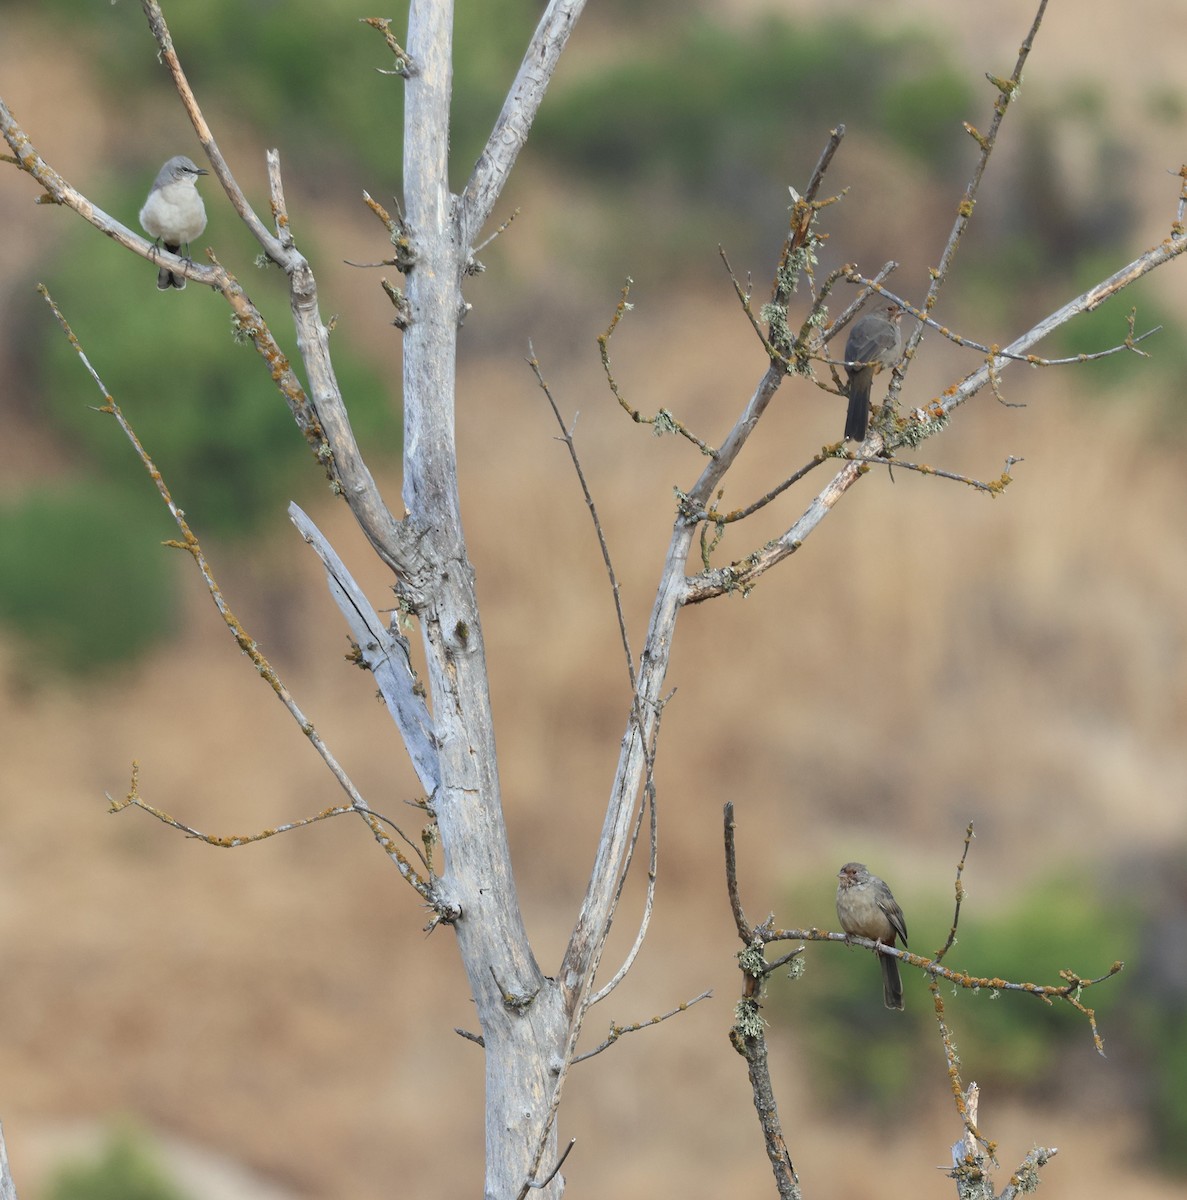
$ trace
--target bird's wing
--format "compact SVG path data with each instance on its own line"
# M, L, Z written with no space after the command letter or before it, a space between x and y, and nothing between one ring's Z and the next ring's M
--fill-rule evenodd
M908 946L908 938L905 920L899 905L892 899L878 903L880 907L898 936L901 940L904 947Z
M895 350L897 341L896 330L893 324L887 320L879 320L871 326L859 326L855 328L846 349L847 361L854 363L865 363L881 361L884 352Z

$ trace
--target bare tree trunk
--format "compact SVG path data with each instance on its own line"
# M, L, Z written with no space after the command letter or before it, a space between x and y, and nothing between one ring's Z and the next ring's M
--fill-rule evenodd
M461 200L450 192L448 174L453 5L449 0L412 0L407 49L416 69L406 86L404 171L405 215L416 260L407 274L409 321L404 340L404 521L418 560L398 587L421 622L441 779L433 802L448 865L439 886L442 901L460 914L453 923L482 1030L486 1060L486 1196L512 1198L529 1178L557 1074L551 1067L563 1049L567 1027L560 989L544 978L529 945L514 884L501 802L484 646L472 570L462 528L457 484L454 410L457 333L464 312L461 286L470 251L460 226ZM555 1126L545 1142L544 1162L555 1162Z

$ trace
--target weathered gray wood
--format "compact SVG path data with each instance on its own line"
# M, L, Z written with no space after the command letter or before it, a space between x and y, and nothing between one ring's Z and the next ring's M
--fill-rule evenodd
M415 692L416 678L411 666L407 639L387 629L337 554L314 523L296 504L289 505L289 517L325 566L330 592L345 618L352 637L375 680L389 712L396 724L424 790L431 797L437 792L440 782L440 768L431 730L431 720L424 699Z
M17 1193L11 1176L3 1133L2 1125L0 1125L0 1200L17 1200Z

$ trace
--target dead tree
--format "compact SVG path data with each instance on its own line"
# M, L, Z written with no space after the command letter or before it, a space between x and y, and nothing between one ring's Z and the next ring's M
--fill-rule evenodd
M420 847L371 809L224 601L200 546L157 475L158 486L232 633L314 743L346 793L346 803L317 817L355 812L432 913L431 924L453 929L475 1004L486 1065L486 1196L496 1200L563 1192L556 1114L586 1015L624 977L646 936L652 886L632 949L608 977L601 971L603 950L637 845L655 837L653 767L676 621L684 606L752 588L763 574L792 554L870 469L935 470L891 455L920 444L985 387L997 394L1001 375L1013 361L1040 362L1028 352L1046 333L1186 250L1187 181L1168 238L1003 347L973 344L984 361L940 395L904 413L893 404L926 328L951 336L932 316L1046 5L1044 0L1010 78L993 78L993 118L986 132L966 126L981 150L942 258L918 303L888 289L889 267L867 278L850 265L819 281L814 268L826 173L844 133L835 129L802 195L793 190L788 232L765 303L735 277L738 298L756 333L764 367L723 441L715 447L664 408L650 417L629 408L610 369L610 345L627 297L600 341L609 385L634 418L687 438L705 459L700 473L680 495L645 637L636 654L619 610L621 639L633 692L587 889L561 962L547 972L538 963L524 929L501 801L480 612L459 506L454 419L455 362L465 286L500 195L525 141L584 0L550 0L496 122L462 192L451 193L447 176L452 70L450 0L411 0L406 38L400 43L385 20L369 20L386 40L406 99L402 202L394 215L368 195L364 198L391 238L390 266L402 282L383 282L403 336L403 512L384 500L356 444L332 363L315 277L288 216L278 154L267 154L272 220L266 224L246 200L189 86L159 3L142 0L146 17L218 184L267 257L287 277L301 369L282 354L264 317L227 265L172 257L92 204L40 156L8 107L0 101L0 122L15 165L38 181L46 195L128 249L221 294L258 354L326 475L391 573L399 611L390 623L379 618L310 519L293 507L293 521L324 562L331 590L354 638L358 660L372 672L424 790L429 829ZM873 291L906 308L909 333L887 402L860 451L833 444L747 507L723 512L715 503L721 484L776 392L788 379L839 390L838 357L827 348ZM724 534L815 470L832 463L836 471L779 536L725 561L719 552ZM140 806L197 836L220 840L183 825L141 798L134 772L132 788L115 806ZM423 680L413 670L405 629L418 629L426 666ZM966 483L992 493L1009 483L1009 463L1000 478ZM135 438L105 387L105 409ZM827 305L848 284L845 306L834 318ZM1133 329L1116 350L1138 351ZM446 868L440 872L432 850L439 839ZM574 441L554 406L578 470Z

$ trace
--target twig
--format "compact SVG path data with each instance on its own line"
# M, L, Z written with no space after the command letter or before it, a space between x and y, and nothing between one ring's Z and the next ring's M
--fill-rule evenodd
M622 1026L612 1022L608 1037L594 1049L576 1056L573 1060L574 1064L582 1062L599 1054L611 1046L624 1035L654 1026L687 1010L697 1003L712 996L712 989L703 992L692 999L665 1013L634 1024Z
M501 224L486 238L471 250L472 255L478 254L487 246L497 239L503 233L504 233L514 220L520 213L520 209L516 208L508 218Z
M618 878L612 911L616 910L633 859L645 805L650 814L649 859L648 879L643 912L635 940L622 965L612 978L585 1003L587 1008L607 997L622 980L633 964L645 938L654 904L654 893L657 876L657 811L654 778L654 763L662 712L660 704L652 729L651 742L646 752L644 799ZM544 379L533 347L529 342L529 365L553 412L579 481L594 527L611 587L622 647L624 651L632 694L635 720L642 737L643 726L637 692L637 678L621 598L621 591L597 510L582 467L570 429L566 426L550 388Z
M789 230L784 242L774 284L771 306L783 309L784 315L799 272L810 266L812 225L818 206L815 200L827 169L844 134L844 126L839 126L833 130L814 171L805 195L794 202ZM710 498L732 465L762 416L785 376L783 360L769 363L744 409L726 438L687 495L689 512L707 508ZM790 347L779 347L777 338L772 335L769 340L789 358L793 356Z
M870 466L880 466L892 470L900 469L960 483L993 496L1000 495L1013 480L1009 469L1021 460L1013 457L1008 458L1005 470L998 479L986 482L969 476L921 464L878 456L867 456L845 449L841 445L833 457Z
M160 52L160 57L173 78L176 89L214 172L236 212L269 257L288 272L291 264L282 241L271 233L251 207L229 168L201 111L174 49L171 36L159 4L154 0L142 0L142 7Z
M331 807L316 814L262 830L256 833L240 835L225 835L209 834L188 825L144 800L139 791L140 763L133 760L129 790L122 799L116 799L106 792L105 797L109 802L109 812L115 814L131 807L139 808L162 822L194 839L216 848L235 848L265 840L276 835L292 831L326 819L359 812L353 805ZM404 836L389 818L380 818L379 814L371 813L378 819L382 819L393 827L423 861L423 856L420 850Z
M976 1151L975 1158L982 1160L987 1156L991 1159L997 1146L982 1134L977 1124L975 1107L971 1110L968 1104L960 1070L960 1058L945 1016L944 1006L937 979L933 976L926 981L933 1000L933 1006L944 1054L949 1083L959 1118L964 1126L967 1140L974 1147L984 1146L985 1156Z
M865 285L867 295L874 292L902 308L918 321L931 328L951 342L963 348L974 349L990 357L991 364L997 361L1015 361L1038 367L1073 366L1106 358L1119 353L1132 352L1142 357L1149 357L1146 353L1137 349L1137 344L1160 332L1164 328L1160 325L1135 335L1134 328L1136 309L1131 310L1127 318L1129 333L1121 343L1099 351L1082 353L1064 358L1050 359L1027 353L1012 353L996 345L985 345L955 332L926 315L895 293L884 287L876 279L867 279L858 272L852 271L846 275L848 281Z
M42 284L37 288L50 307L72 346L104 397L105 403L98 411L114 417L151 478L182 536L182 540L165 542L167 546L184 550L191 555L224 622L242 651L284 705L350 799L351 807L368 821L376 838L396 864L404 878L427 900L432 901L432 889L383 832L374 814L258 646L231 611L213 575L200 544L174 500L162 476L88 358L61 311Z
M380 68L375 68L379 73L387 75L396 75L406 79L410 77L416 72L417 68L411 57L400 45L396 40L390 29L391 23L389 19L370 17L372 18L359 18L360 23L367 24L381 33L389 49L395 58L397 66L392 70L387 70Z
M675 433L684 437L696 446L705 456L716 457L717 451L692 432L667 409L661 409L652 417L646 417L629 403L621 393L612 371L609 358L609 343L624 313L634 307L627 301L632 281L628 278L622 289L618 305L607 329L598 338L601 360L610 389L620 405L635 423L651 425L657 436L666 433Z
M899 267L898 261L890 260L884 264L878 273L869 280L859 275L854 267L847 265L839 269L850 282L859 281L864 285L858 295L824 331L821 339L826 343L837 336L848 324L861 308L872 293L879 290L882 282Z
M539 362L535 355L533 347L529 341L529 357L527 361L540 387L547 399L561 432L561 439L567 448L593 522L604 564L610 583L621 643L625 656L632 693L636 686L636 676L633 656L621 600L621 588L614 568L601 522L579 458L571 432L566 426L549 386L543 377Z
M771 360L780 362L790 367L790 360L771 343L752 307L752 294L749 288L744 288L735 273L724 248L719 243L718 250L719 257L726 269L740 304L762 346Z
M587 1002L587 1008L604 1000L619 984L631 968L645 940L654 906L655 890L658 877L658 813L654 772L663 708L666 704L666 699L659 707L652 730L650 746L647 751L644 787L644 802L649 815L649 858L646 889L640 923L631 947L618 970ZM614 899L614 911L616 911L632 864L642 823L643 808L641 804L630 846L621 870ZM637 723L641 726L636 708Z
M1048 0L1040 0L1031 27L1020 48L1014 71L1009 80L991 80L999 92L994 107L994 113L988 133L983 135L966 122L964 127L978 143L981 151L963 198L938 267L931 271L931 280L922 308L923 312L930 313L947 278L960 241L971 219L980 185L1007 109L1021 87L1023 69L1044 16ZM904 346L903 361L909 364L923 335L923 325L918 324ZM894 375L891 384L891 393L896 395L901 383L901 376Z
M715 508L697 510L685 509L686 516L691 519L722 526L740 521L756 513L812 471L836 455L827 451L821 451L790 476L755 502L743 508L722 512Z
M269 185L271 208L279 242L287 250L295 249L295 242L290 226L280 167L279 151L275 149L268 149L265 154Z
M576 1139L572 1138L566 1148L559 1157L557 1163L545 1178L539 1181L532 1180L525 1184L519 1196L519 1200L523 1199L529 1189L541 1190L547 1187L559 1172L569 1154L575 1145Z
M955 942L962 903L966 895L962 879L963 873L971 843L975 836L973 822L970 821L966 828L962 852L956 871L955 880L955 903L953 919L948 936L944 944L934 955L934 961L940 962Z
M738 883L736 856L736 828L734 816L734 805L732 801L726 803L723 810L724 822L724 840L727 889L737 932L744 945L749 945L751 938L751 927L745 916Z
M1010 1181L1000 1194L998 1200L1015 1200L1019 1197L1032 1194L1038 1186L1038 1171L1059 1153L1057 1147L1035 1147L1025 1157L1021 1164L1015 1170Z

